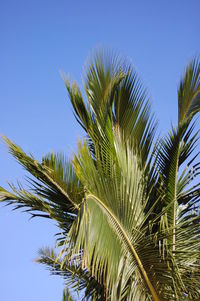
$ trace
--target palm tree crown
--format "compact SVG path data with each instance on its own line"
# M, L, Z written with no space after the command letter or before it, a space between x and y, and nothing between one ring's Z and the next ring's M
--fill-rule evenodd
M25 208L33 217L38 216L56 220L61 229L57 241L58 253L48 248L40 250L37 261L48 266L51 272L64 277L67 289L64 293L63 300L73 300L69 290L80 290L79 300L155 300L200 300L200 238L199 207L200 185L194 179L199 173L198 154L195 150L198 140L198 132L195 127L196 121L195 117L200 109L200 63L196 58L189 63L178 87L178 124L172 127L166 137L155 139L157 123L151 111L150 100L132 65L120 59L108 51L98 51L91 60L85 72L84 88L87 100L84 100L80 89L77 84L63 77L74 111L75 118L85 131L86 135L78 144L78 152L68 159L63 153L49 154L40 162L23 152L21 148L4 137L11 153L25 169L33 175L35 179L29 179L32 186L31 192L21 186L10 185L11 191L0 188L0 200L19 208Z

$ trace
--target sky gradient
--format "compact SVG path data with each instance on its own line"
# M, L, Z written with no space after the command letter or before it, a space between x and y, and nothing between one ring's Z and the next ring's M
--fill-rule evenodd
M76 148L76 143L82 132L74 118L65 87L60 75L60 70L66 73L81 85L83 68L89 54L98 47L111 48L132 62L148 90L152 100L152 108L159 121L158 131L161 135L167 131L172 123L177 124L177 85L188 61L195 55L200 55L199 22L200 0L136 1L127 0L121 1L116 0L106 1L70 1L66 0L52 1L12 1L0 1L0 81L1 85L0 94L1 113L0 124L0 132L18 144L26 151L32 153L39 161L42 156L50 151L64 150L69 156ZM39 248L48 245L53 246L55 234L57 230L55 224L45 220L34 219L30 221L27 214L11 211L11 207L4 207L0 205L0 240L1 244L0 253L1 262L0 275L0 300L9 301L60 301L62 297L63 280L54 276L49 276L49 272L42 267L33 262ZM0 186L7 186L6 180L15 183L18 178L24 185L25 173L22 169L8 153L6 148L1 140L0 145Z

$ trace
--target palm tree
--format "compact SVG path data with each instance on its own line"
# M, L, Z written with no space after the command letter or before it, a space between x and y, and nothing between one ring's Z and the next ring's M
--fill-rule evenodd
M86 135L78 144L78 152L68 159L62 153L46 155L41 163L28 155L17 145L5 138L9 151L34 178L29 179L33 189L27 191L20 183L18 188L10 184L11 192L0 187L0 200L16 207L23 208L34 217L43 217L56 220L60 228L56 245L58 252L47 248L40 251L40 256L37 261L47 266L53 274L64 276L68 289L80 291L79 300L200 300L200 225L199 208L200 184L194 179L199 173L198 151L194 151L198 141L198 132L195 127L197 114L200 109L200 62L195 58L188 65L178 87L178 121L164 138L155 138L157 123L151 111L150 101L132 65L120 59L108 51L98 51L89 63L85 73L84 88L87 99L84 101L81 91L77 84L64 79L74 111L75 118L85 131ZM63 294L63 300L73 300L68 290Z

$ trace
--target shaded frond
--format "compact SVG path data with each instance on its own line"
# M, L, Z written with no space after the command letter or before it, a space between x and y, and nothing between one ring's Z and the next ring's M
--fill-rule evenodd
M88 111L85 104L80 90L77 84L74 82L71 83L67 78L66 76L63 76L63 79L67 89L74 111L74 113L75 117L78 122L83 128L86 132L89 130L92 121L90 115L91 115L90 111Z
M105 297L105 290L103 286L93 277L89 273L86 268L82 268L82 266L79 257L76 261L76 257L71 260L67 259L65 255L63 260L56 254L54 250L49 248L39 249L39 258L35 261L46 266L50 271L52 275L58 275L64 278L65 282L65 286L72 292L74 292L74 295L79 294L79 300L93 300L102 301L106 300Z
M68 206L69 211L74 212L78 209L81 200L76 198L77 199L72 199L68 193L66 188L67 186L67 182L61 181L58 184L57 179L63 177L57 175L61 170L49 168L53 166L53 156L51 159L51 166L47 166L50 164L50 160L48 158L44 158L43 163L39 163L33 156L29 156L25 153L23 151L20 147L10 141L8 138L4 137L4 140L7 144L10 152L24 168L34 176L38 180L46 186L43 190L46 194L51 193L58 196L57 201L59 202L64 199L65 205ZM42 187L44 186L38 183L38 186ZM56 163L54 161L54 168ZM37 186L36 182L35 183Z

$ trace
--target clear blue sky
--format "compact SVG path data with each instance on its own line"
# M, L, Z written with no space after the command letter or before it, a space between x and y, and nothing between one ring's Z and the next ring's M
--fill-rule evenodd
M99 46L110 47L132 60L144 83L147 87L152 98L153 108L160 122L159 129L161 133L166 132L172 122L176 122L177 110L177 102L176 87L187 61L196 54L200 55L199 22L200 0L155 1L141 0L108 1L69 0L49 1L44 0L26 1L2 1L0 5L0 100L1 107L0 133L6 135L39 159L50 150L55 151L62 150L70 154L76 145L77 139L81 134L80 128L75 122L64 85L58 71L64 71L81 84L81 75L86 58L91 50ZM61 301L63 279L50 275L48 271L33 262L39 247L53 244L56 230L54 223L37 219L29 221L29 215L18 212L12 212L10 208L0 207L0 257L1 261L0 276L0 301ZM16 183L16 179L20 179L24 183L24 172L8 154L6 149L1 141L0 146L0 185L5 185L6 180Z

